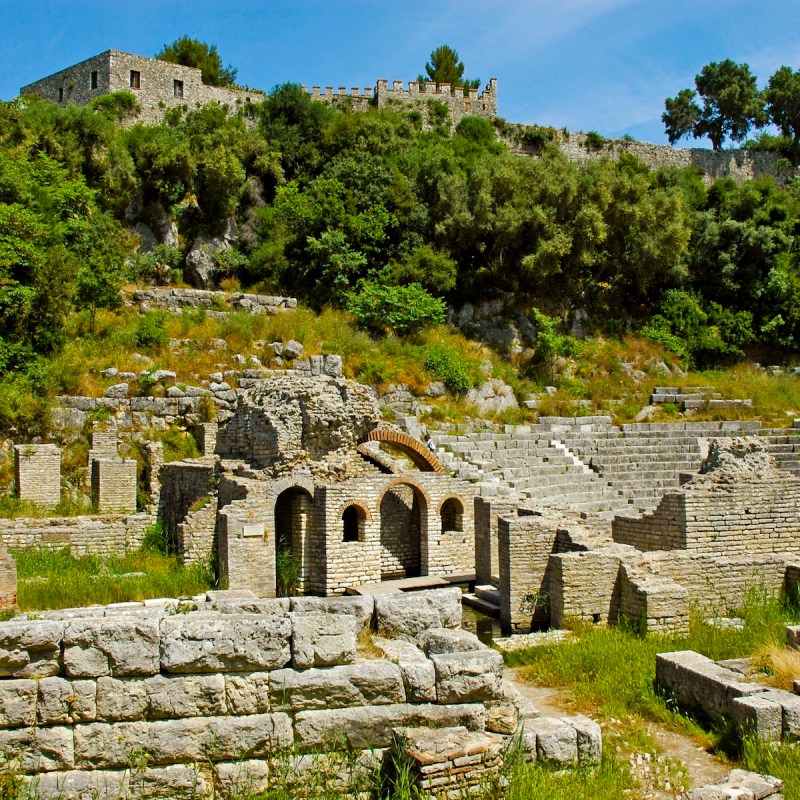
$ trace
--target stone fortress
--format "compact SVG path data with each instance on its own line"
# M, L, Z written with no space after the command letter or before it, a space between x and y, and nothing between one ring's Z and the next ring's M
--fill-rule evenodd
M132 121L153 124L161 121L166 111L173 108L195 109L211 102L218 103L234 113L252 103L262 102L266 96L262 91L209 86L202 83L200 70L115 50L109 50L20 88L20 95L35 94L57 103L84 105L102 94L123 91L134 93L142 109ZM713 151L701 148L682 148L625 140L605 140L599 144L585 134L555 130L552 143L573 160L582 161L606 158L617 160L622 153L631 154L653 169L667 166L699 168L709 182L729 175L739 181L770 175L782 181L787 178L776 154L746 150ZM310 93L313 99L343 108L362 111L372 108L403 109L418 112L425 124L431 124L432 102L444 105L448 112L448 123L452 128L465 116L477 116L493 121L498 117L497 79L492 77L482 91L409 80L406 88L401 80L378 79L374 88L312 87ZM508 134L501 138L515 153L536 157L541 153L541 147Z

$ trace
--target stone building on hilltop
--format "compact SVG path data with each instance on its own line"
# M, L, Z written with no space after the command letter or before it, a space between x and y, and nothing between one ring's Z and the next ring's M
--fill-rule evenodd
M104 94L125 91L135 95L142 109L136 120L147 123L159 123L167 109L176 108L194 109L211 102L217 102L233 111L249 102L262 102L265 98L264 92L206 85L202 82L200 69L114 50L107 51L22 87L19 94L35 94L59 104L85 105L95 98Z

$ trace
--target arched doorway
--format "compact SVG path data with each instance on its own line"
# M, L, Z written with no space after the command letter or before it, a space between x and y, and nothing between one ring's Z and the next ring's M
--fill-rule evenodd
M427 507L425 499L419 490L410 484L399 483L387 490L381 501L380 507L381 579L386 580L418 576L422 574L422 564L421 541L427 533Z
M277 497L274 508L275 551L276 563L276 596L289 596L298 594L304 590L307 577L305 553L308 533L308 519L311 501L311 495L302 487L290 487L281 492Z

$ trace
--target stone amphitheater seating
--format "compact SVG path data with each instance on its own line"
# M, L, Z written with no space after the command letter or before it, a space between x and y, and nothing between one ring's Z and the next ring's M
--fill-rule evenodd
M615 427L608 416L574 418L544 417L536 424L528 426L507 426L504 430L462 434L444 431L433 434L441 464L459 478L482 482L484 494L518 494L536 506L612 514L642 514L654 509L665 492L680 486L682 474L697 472L705 456L711 439L728 436L759 435L766 439L769 450L781 469L800 474L800 427L784 429L764 429L759 421L733 421L629 424Z

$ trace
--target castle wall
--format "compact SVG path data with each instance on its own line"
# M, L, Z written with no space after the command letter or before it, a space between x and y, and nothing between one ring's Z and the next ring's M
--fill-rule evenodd
M554 131L553 145L562 151L571 161L586 162L607 159L618 161L621 155L627 153L637 158L652 170L668 167L698 169L703 175L706 183L710 184L722 177L732 177L738 182L768 176L784 181L788 176L780 172L781 156L774 153L736 149L715 151L703 148L678 148L645 142L621 140L605 140L598 146L593 145L587 134L579 132ZM542 145L528 143L509 136L502 136L502 141L516 154L537 157L542 153Z

